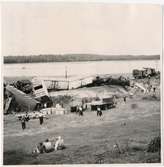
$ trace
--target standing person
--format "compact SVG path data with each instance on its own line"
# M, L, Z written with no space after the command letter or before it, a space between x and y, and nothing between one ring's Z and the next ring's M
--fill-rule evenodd
M44 103L44 108L47 108L47 103Z
M44 121L43 120L43 114L40 114L39 117L40 125L42 125Z
M24 115L21 120L22 128L23 130L26 129L26 121Z
M79 105L77 105L76 110L76 114L80 113L79 112Z
M30 119L27 111L26 113L25 117L25 121L27 121L27 123Z
M100 108L99 114L100 118L102 116L102 112Z
M85 111L85 104L83 102L82 107L82 111Z
M81 116L83 116L83 110L81 110Z
M126 102L126 96L123 97L125 104Z
M82 116L83 116L83 112L82 107L79 107L79 115Z
M100 108L98 106L97 111L97 116L99 116L99 112Z
M156 87L153 87L153 91L155 92L156 91Z
M97 109L97 116L102 116L102 112L99 106Z

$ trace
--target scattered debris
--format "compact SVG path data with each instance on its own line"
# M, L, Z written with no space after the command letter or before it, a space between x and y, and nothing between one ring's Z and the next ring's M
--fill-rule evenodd
M31 81L27 80L19 80L17 81L13 83L12 82L12 86L13 86L18 89L27 94L33 93L32 92L32 85Z
M52 110L56 104L60 105L62 109L73 112L77 111L78 106L83 106L83 101L85 101L84 104L89 107L90 110L94 110L96 111L99 106L101 110L109 109L115 107L117 103L116 98L124 98L124 102L126 102L126 98L135 96L137 93L141 92L137 90L141 90L144 94L149 96L141 97L145 100L160 100L157 95L158 91L157 85L150 83L151 82L156 83L156 78L150 79L149 78L138 80L134 80L127 77L122 76L122 75L118 77L109 75L100 75L92 78L92 83L85 86L88 86L86 87L102 86L104 85L108 88L107 90L111 89L113 92L108 93L108 97L105 98L101 96L106 92L100 92L95 92L93 97L89 94L85 93L91 88L87 88L86 92L83 87L85 96L80 97L75 96L77 95L70 95L66 93L62 95L58 95L55 97L51 97L47 89L43 79L39 79L38 77L32 77L32 81L26 80L20 80L14 83L13 89L11 85L4 85L4 108L6 113L10 113L8 111L12 103L16 102L17 104L14 108L16 112L19 111L25 111L37 109L38 111L42 109L47 111L45 112L52 112ZM144 68L144 70L148 76L152 76L158 74L158 72L156 72L151 68ZM11 92L12 96L6 96L6 90ZM33 95L27 95L32 88ZM135 104L131 104L133 109L137 107ZM149 95L151 90L154 90L153 95ZM79 97L80 103L79 104L75 104ZM21 92L22 96L18 95L17 91ZM29 99L33 99L32 103L31 100L29 105ZM98 96L97 93L102 95ZM92 91L96 90L96 87ZM93 99L96 97L98 99ZM35 99L35 105L34 103ZM70 90L66 91L67 92Z
M142 92L146 93L146 88L140 83L135 83L134 86L140 89L142 90L140 91L144 91Z

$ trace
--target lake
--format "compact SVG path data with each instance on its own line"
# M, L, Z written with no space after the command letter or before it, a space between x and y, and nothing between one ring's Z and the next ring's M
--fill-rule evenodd
M130 61L97 61L77 62L60 62L40 63L32 63L12 64L4 64L3 69L4 76L7 77L35 76L46 77L50 76L59 77L64 77L67 70L67 75L70 76L76 76L80 77L83 76L87 76L99 74L117 74L132 73L133 68L134 69L141 69L144 67L149 67L157 69L155 70L160 70L160 61L158 60L134 60Z

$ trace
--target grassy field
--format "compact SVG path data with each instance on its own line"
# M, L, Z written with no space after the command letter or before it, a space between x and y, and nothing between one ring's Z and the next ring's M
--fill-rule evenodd
M151 153L146 151L149 142L155 137L160 136L160 101L158 98L154 98L150 96L146 96L142 94L137 94L132 99L128 98L125 104L122 99L119 100L116 108L104 111L102 117L97 117L96 112L85 112L83 117L73 114L62 115L58 116L54 115L49 116L49 118L44 120L44 124L40 127L39 120L30 120L27 125L27 129L22 131L20 122L12 115L4 116L4 164L81 164L92 164L103 163L107 164L112 163L160 163L160 152ZM58 135L62 136L66 145L66 149L49 153L40 154L39 156L35 157L31 155L32 148L38 143L52 137L57 137ZM116 143L119 145L120 152L113 147Z

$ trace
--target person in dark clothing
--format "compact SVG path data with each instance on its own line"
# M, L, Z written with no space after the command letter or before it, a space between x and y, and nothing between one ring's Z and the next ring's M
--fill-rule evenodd
M156 91L156 87L153 87L153 91L155 92Z
M27 121L27 123L30 119L27 111L26 113L25 117L25 121Z
M102 111L100 109L99 114L100 118L102 115Z
M101 116L100 117L102 116L102 112L99 106L97 109L97 116Z
M79 107L79 116L83 116L83 112L82 107Z
M79 113L80 116L83 116L83 111L82 109Z
M99 116L99 112L100 108L97 108L97 116Z
M76 114L79 114L79 105L77 105L76 108Z
M43 120L43 114L40 114L39 117L40 125L42 125L44 121Z
M23 131L25 128L26 130L26 122L25 117L22 117L21 122Z
M83 115L83 109L80 114L82 117Z
M125 104L126 102L126 96L123 97Z

